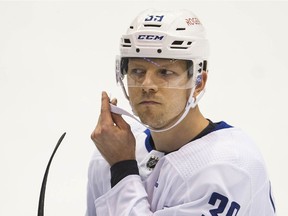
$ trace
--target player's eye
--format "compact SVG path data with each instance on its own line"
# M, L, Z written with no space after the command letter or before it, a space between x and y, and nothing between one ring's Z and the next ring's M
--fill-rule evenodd
M139 79L144 77L146 73L146 70L139 68L132 68L128 71L128 75L132 78L136 80L136 79L140 80Z
M178 75L173 71L165 69L162 69L158 71L159 76L163 77L164 78L170 78L175 77Z
M166 69L161 69L160 72L160 74L165 75L171 75L175 73Z
M145 74L145 70L143 69L137 68L135 68L131 70L131 74L140 75L141 75Z

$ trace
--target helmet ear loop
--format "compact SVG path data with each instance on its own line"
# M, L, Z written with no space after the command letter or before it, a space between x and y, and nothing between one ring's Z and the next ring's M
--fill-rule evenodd
M202 82L202 74L205 67L205 71L207 67L207 61L200 61L199 63L196 61L192 63L197 63L193 65L198 65L199 67L198 69L194 68L193 75L195 74L196 78L193 77L194 80L195 80L189 98L187 102L187 104L186 108L190 107L191 108L197 107L196 106L204 94L205 93L205 89L201 90L198 95L194 97L194 94L196 89Z
M194 101L194 107L195 107L203 96L205 92L205 86L198 94L195 98ZM194 94L197 87L202 84L202 71L201 74L198 75L196 79L195 85L195 89L193 94Z
M187 109L194 108L196 105L195 101L196 103L196 98L194 98L194 95L193 97L196 87L196 86L195 84L191 90L190 95L188 99L187 104L185 109Z
M195 84L191 91L189 98L187 102L186 108L195 108L198 103L204 94L205 93L205 89L201 90L201 92L199 92L199 93L195 98L194 95L195 91L197 86L196 83Z

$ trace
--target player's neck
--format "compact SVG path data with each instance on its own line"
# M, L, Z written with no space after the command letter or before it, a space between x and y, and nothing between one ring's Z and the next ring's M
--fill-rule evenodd
M209 124L208 120L204 118L199 109L197 105L195 108L190 110L190 111L184 119L177 125L173 128L167 131L161 132L151 132L152 137L155 145L156 150L158 150L164 152L171 152L179 149L190 141L195 137Z

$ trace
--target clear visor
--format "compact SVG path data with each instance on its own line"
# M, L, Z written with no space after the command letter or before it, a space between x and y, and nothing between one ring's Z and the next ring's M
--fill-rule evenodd
M122 58L117 60L116 65L117 82L126 87L164 88L188 89L193 87L193 62L190 60L164 59L156 58Z

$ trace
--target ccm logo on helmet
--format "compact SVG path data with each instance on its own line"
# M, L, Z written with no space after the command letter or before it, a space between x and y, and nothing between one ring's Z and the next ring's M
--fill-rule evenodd
M153 35L139 35L138 38L140 40L162 40L164 37L165 36Z

